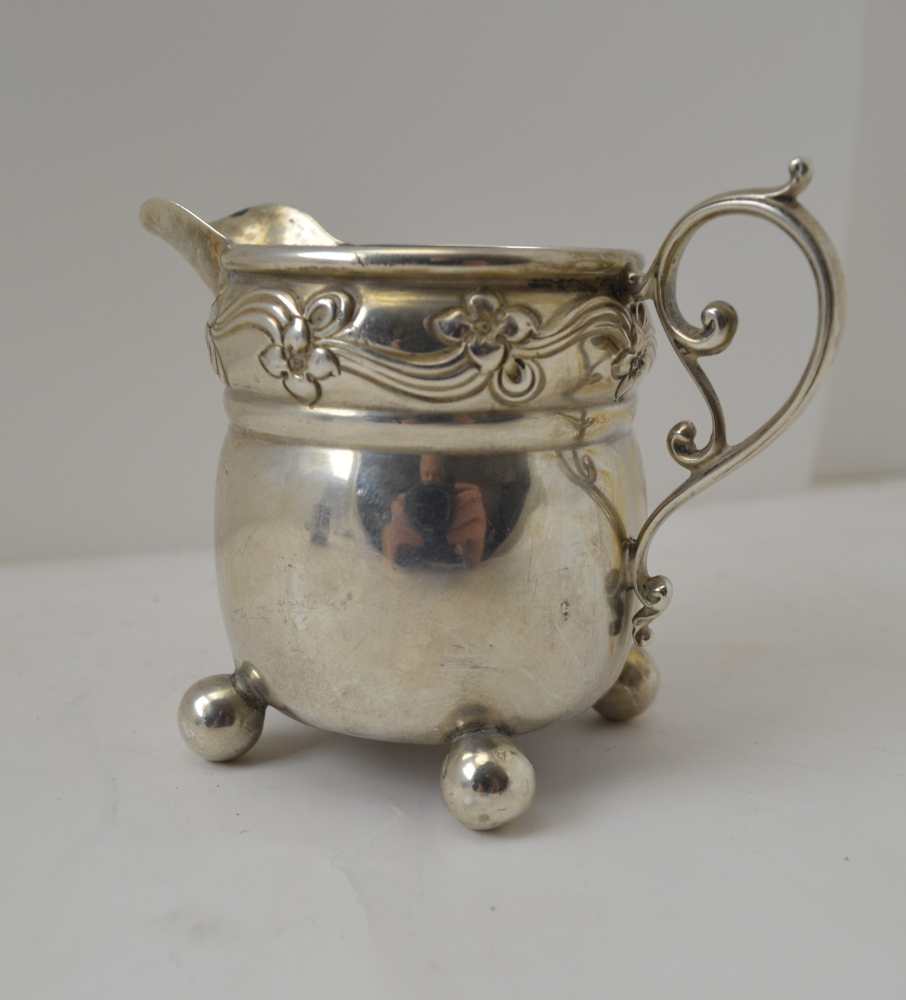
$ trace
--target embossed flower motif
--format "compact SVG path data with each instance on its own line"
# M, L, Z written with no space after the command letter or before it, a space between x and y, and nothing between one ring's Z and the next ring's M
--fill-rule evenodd
M650 344L647 340L643 340L637 347L624 349L614 357L611 367L611 375L617 383L614 396L617 401L622 400L631 387L651 364L653 354Z
M470 362L483 374L490 376L489 387L495 398L509 405L523 403L532 398L542 389L544 380L541 368L526 349L529 341L539 334L540 320L533 310L523 306L508 306L495 294L476 292L466 297L464 306L451 309L433 318L431 326L436 337L443 343L460 347Z
M532 311L524 307L504 305L498 297L489 293L473 293L466 298L464 307L451 309L433 319L434 330L439 339L450 344L463 344L472 362L483 372L494 372L504 366L511 352L511 345L522 343L538 333L538 319Z
M280 378L288 392L302 402L312 405L321 397L321 381L341 372L339 359L329 347L319 342L338 332L347 321L351 310L350 300L344 293L332 292L310 299L301 315L291 316L288 323L281 328L279 341L274 341L259 354L260 364L273 378Z
M651 365L654 358L654 350L653 341L648 332L646 311L644 303L638 302L630 307L631 324L627 344L613 359L611 367L611 376L617 383L614 393L615 400L619 403L632 386Z

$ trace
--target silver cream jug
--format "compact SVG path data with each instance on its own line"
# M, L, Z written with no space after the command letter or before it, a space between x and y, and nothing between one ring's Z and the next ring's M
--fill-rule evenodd
M696 205L672 228L647 271L638 255L627 251L483 247L356 246L338 242L303 212L276 205L259 206L208 224L173 202L151 199L142 208L142 222L183 254L216 296L204 334L213 368L224 384L228 421L216 487L216 554L221 602L235 669L193 684L179 707L179 725L189 746L210 760L230 760L249 750L260 736L267 705L322 729L376 739L448 745L440 786L451 813L472 829L491 829L521 814L534 795L534 768L513 741L518 734L594 707L608 720L621 721L643 712L657 692L657 672L644 644L670 599L671 583L648 569L648 546L672 510L769 444L797 415L830 360L842 322L843 292L839 263L825 232L797 199L811 177L805 161L794 160L784 186L724 194ZM698 325L687 321L677 308L676 275L686 244L702 224L718 216L743 213L772 221L801 248L811 267L818 293L817 337L806 367L785 405L747 438L731 444L718 396L700 362L728 347L737 329L737 314L725 301L708 304ZM651 307L708 405L713 427L703 443L688 420L668 432L668 451L689 476L649 512L633 422L637 387L652 358Z

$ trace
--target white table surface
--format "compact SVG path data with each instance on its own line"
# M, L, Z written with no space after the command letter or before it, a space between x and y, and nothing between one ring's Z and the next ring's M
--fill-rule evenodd
M452 997L775 998L904 998L906 986L906 482L826 490L780 500L689 507L654 544L651 569L672 576L677 594L651 645L664 675L659 699L646 717L623 727L604 725L592 713L523 738L540 786L533 810L510 828L479 836L452 821L437 792L441 750L384 745L316 732L270 712L260 744L240 763L212 766L188 753L176 732L174 711L184 687L202 675L231 669L217 605L211 554L196 552L0 568L4 685L0 899L0 981L9 1000L91 997Z

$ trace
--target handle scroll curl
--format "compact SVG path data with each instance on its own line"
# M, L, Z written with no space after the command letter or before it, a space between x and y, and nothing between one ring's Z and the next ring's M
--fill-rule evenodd
M669 232L646 275L632 275L633 292L637 302L651 299L675 353L701 391L711 416L711 433L706 443L698 445L696 426L690 421L680 421L668 432L667 443L670 456L688 472L688 477L651 512L635 539L628 540L629 584L642 606L633 617L633 635L639 644L650 638L650 623L667 608L673 591L668 578L648 573L647 562L650 543L658 528L674 510L762 450L790 425L810 396L832 357L841 330L844 308L843 277L836 253L824 229L797 200L812 178L808 162L797 158L789 164L789 182L778 188L730 192L707 200L692 208ZM808 260L817 288L817 334L807 365L794 390L779 410L747 437L735 444L728 443L726 421L718 395L699 360L720 353L730 345L739 325L735 308L723 301L713 301L702 310L700 327L688 322L678 307L676 288L679 265L689 241L700 227L716 217L736 214L751 215L767 219L792 239Z

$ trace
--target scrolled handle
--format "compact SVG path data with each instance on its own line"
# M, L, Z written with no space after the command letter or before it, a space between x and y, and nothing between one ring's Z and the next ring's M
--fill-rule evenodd
M647 572L648 550L656 530L675 509L766 447L793 421L810 396L831 359L840 334L844 310L844 284L839 259L824 229L797 200L812 178L808 162L795 158L789 165L789 181L779 188L729 192L703 201L681 218L667 235L646 274L631 276L636 301L652 300L673 349L701 391L713 420L708 442L699 446L694 423L682 420L671 428L666 441L673 460L689 471L688 477L651 512L635 539L629 539L629 583L642 605L633 618L633 635L640 644L650 638L650 623L667 608L673 591L668 578ZM728 444L725 416L718 396L699 360L727 349L738 328L738 315L730 304L715 300L702 310L700 327L686 321L679 308L676 291L677 274L684 251L695 232L707 222L721 215L748 214L767 219L792 239L807 257L817 288L817 334L807 365L792 393L778 411L748 436L736 444Z

